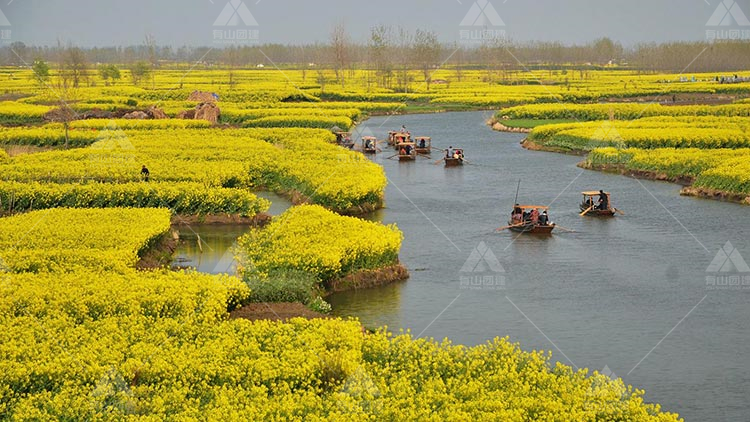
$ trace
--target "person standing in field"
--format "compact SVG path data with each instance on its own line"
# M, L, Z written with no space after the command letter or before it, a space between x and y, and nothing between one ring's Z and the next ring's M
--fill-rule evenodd
M147 182L149 181L150 173L146 166L142 164L142 168L140 173L143 180Z

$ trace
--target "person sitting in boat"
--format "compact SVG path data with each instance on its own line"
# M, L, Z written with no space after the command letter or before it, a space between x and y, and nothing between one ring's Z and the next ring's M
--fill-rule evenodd
M426 146L425 139L421 139L420 142L419 147L421 148L425 148Z
M530 213L529 217L531 222L536 225L539 221L539 213L538 209L533 209Z
M406 150L406 155L411 155L412 150L412 146L411 145L407 145L405 148Z
M405 147L401 147L400 151L399 152L400 155L407 155Z
M512 220L514 224L520 222L522 219L522 211L518 204L515 204L515 205L511 213L511 220Z
M372 148L372 141L369 139L368 138L365 142L366 149L367 148L369 149Z
M539 224L545 226L548 224L548 214L546 210L544 210L539 216Z
M602 189L599 192L599 197L598 204L597 208L600 210L606 210L609 208L608 205L608 200L607 196Z
M447 152L446 158L452 158L454 154L453 147L451 146L449 146L449 148L450 149L446 150L446 154Z

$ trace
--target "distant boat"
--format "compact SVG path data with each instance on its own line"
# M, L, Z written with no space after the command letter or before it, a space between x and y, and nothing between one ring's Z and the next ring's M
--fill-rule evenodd
M447 156L443 159L445 163L445 167L463 166L465 160L464 157L464 150L461 148L454 148L453 151L454 151L453 156L447 157Z
M620 211L611 206L610 192L604 192L607 198L607 209L599 209L596 202L594 200L594 196L600 196L602 192L596 191L586 191L582 193L583 197L583 201L579 206L582 212L579 214L582 216L591 216L612 217L616 215L616 213Z
M424 136L414 137L414 141L416 145L416 150L418 154L426 155L430 155L432 149L431 144L431 138Z
M533 234L551 234L555 227L555 224L550 222L548 214L549 207L536 205L515 205L513 211L513 215L505 228L515 232ZM529 216L534 209L542 212L534 222Z
M378 152L377 143L377 139L372 136L365 136L361 138L362 145L362 149L363 153L368 154L375 154Z

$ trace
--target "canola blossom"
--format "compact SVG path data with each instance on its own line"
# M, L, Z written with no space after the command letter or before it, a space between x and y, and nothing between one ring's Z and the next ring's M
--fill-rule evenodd
M112 271L121 271L135 267L140 255L151 247L158 239L169 231L171 216L169 210L152 208L136 209L113 208L105 209L75 209L58 208L42 211L37 211L10 217L0 218L0 252L6 271L23 272L71 271L85 269L98 269Z
M398 254L403 236L395 225L386 226L352 217L341 216L315 205L304 205L291 208L264 228L251 231L238 240L238 256L245 271L254 271L261 275L280 270L294 270L315 274L321 281L326 282L362 270L383 268L398 263Z

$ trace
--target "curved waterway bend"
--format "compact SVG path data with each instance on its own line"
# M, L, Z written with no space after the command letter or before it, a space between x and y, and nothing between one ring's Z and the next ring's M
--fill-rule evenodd
M409 164L386 159L393 152L383 144L384 153L372 159L384 166L389 182L386 194L386 208L368 217L384 223L397 223L405 236L400 257L412 275L407 282L377 289L338 294L330 298L336 315L357 317L367 326L411 329L412 334L471 345L506 336L526 349L550 350L554 360L576 367L602 371L605 367L629 383L646 390L646 400L661 403L666 410L678 412L687 420L744 420L750 369L745 354L750 346L750 286L728 286L713 290L707 288L708 266L728 240L750 264L750 207L679 196L679 185L644 181L577 168L580 157L523 150L518 143L524 135L494 132L484 124L490 113L475 112L372 118L359 127L384 140L388 130L406 125L414 136L432 136L435 147L462 146L471 164L452 169L432 164L441 154ZM520 178L521 184L518 202L551 205L551 220L576 232L557 230L552 237L540 238L493 230L506 224ZM610 220L578 217L581 190L611 190L613 204L627 214ZM490 285L466 286L461 282L478 276ZM489 260L469 259L474 250Z

